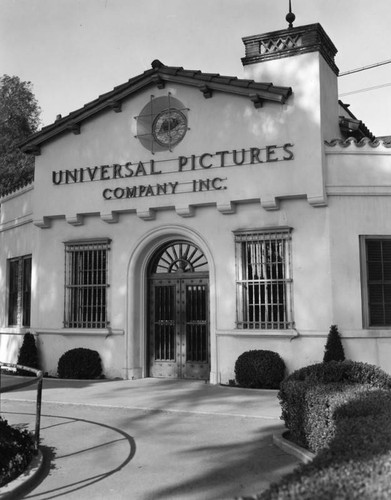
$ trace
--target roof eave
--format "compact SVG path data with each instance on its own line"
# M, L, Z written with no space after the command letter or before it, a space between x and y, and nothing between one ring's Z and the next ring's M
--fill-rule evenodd
M41 145L58 135L70 131L79 135L81 123L92 116L109 109L120 112L122 100L152 85L156 85L162 89L166 83L177 83L198 88L207 98L206 91L210 92L217 91L247 97L253 102L255 107L262 106L263 101L267 101L284 104L293 91L290 87L276 87L271 84L258 83L251 80L239 80L235 77L226 77L215 74L208 74L197 71L190 71L162 65L156 66L151 69L106 93L77 110L47 126L24 141L19 146L22 151L29 154L39 155ZM192 72L195 76L185 76Z

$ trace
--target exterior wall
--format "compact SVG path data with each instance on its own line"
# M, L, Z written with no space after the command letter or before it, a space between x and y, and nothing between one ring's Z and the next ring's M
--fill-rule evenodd
M337 323L342 334L346 356L358 360L376 364L391 374L391 332L390 328L363 328L363 315L360 249L360 235L389 236L391 232L389 216L391 209L390 187L391 173L391 150L383 144L372 143L356 145L355 141L345 143L334 142L333 146L327 148L328 163L327 178L327 190L329 197L330 226L333 228L330 235L333 323Z
M326 209L313 209L305 200L282 201L280 211L265 211L259 203L239 205L235 214L223 215L214 207L203 207L196 210L195 216L184 220L172 210L158 212L156 220L144 221L133 214L121 215L119 224L108 224L95 216L85 217L83 226L74 227L62 220L54 221L50 229L39 231L36 266L42 270L37 290L38 300L32 312L34 329L40 335L41 348L51 354L44 357L46 370L54 372L59 356L71 346L88 346L101 352L106 373L115 376L137 377L146 375L145 351L147 323L145 311L147 307L146 288L146 268L152 254L163 241L178 238L187 238L199 245L208 258L210 270L210 312L213 379L228 382L233 376L234 358L244 351L251 340L253 348L272 348L277 345L289 368L294 369L304 361L297 357L298 342L296 338L299 334L324 339L331 321L331 305L325 299L325 289L330 296L329 245L329 230ZM285 225L293 227L292 240L292 260L294 316L297 331L265 332L260 331L249 334L235 327L236 316L235 251L233 231L242 228L264 228ZM107 237L112 239L110 255L110 310L111 329L102 333L93 330L87 334L62 328L64 296L64 279L62 270L64 259L64 241L77 239ZM307 351L307 359L321 359L323 350L316 352ZM321 268L310 256L316 256L324 264ZM311 306L322 303L321 307Z
M324 334L330 322L330 313L328 305L309 315L307 308L308 300L323 297L325 288L330 288L328 267L314 285L313 269L306 257L308 244L328 263L328 224L326 211L314 209L305 199L323 197L323 165L315 144L309 146L304 137L314 129L312 120L303 127L296 100L293 106L268 103L258 110L244 97L215 93L212 99L205 99L200 92L178 85L153 90L155 97L171 93L189 107L189 122L191 129L185 139L172 151L152 155L133 137L136 133L134 118L149 100L152 88L123 103L121 113L105 112L82 125L80 135L66 134L44 146L36 162L34 205L34 219L39 227L49 226L37 232L36 265L41 271L36 293L41 298L33 306L32 320L44 352L45 368L54 373L58 357L70 346L90 346L101 353L106 373L110 376L138 377L146 375L146 292L146 267L153 252L164 240L185 237L199 245L209 259L210 273L211 381L226 381L234 376L232 358L238 356L249 340L236 326L235 244L232 231L245 228L256 229L288 225L293 227L293 261L295 320L298 329ZM110 331L68 331L62 327L64 302L64 241L100 237L112 238L110 257ZM190 183L217 177L223 189L130 199L103 199L103 189L167 182ZM54 185L51 173L116 163L123 164L129 161L136 167L142 161L146 172L128 179L112 179ZM263 148L262 162L221 167L221 158L215 152L247 149L253 147ZM296 355L289 340L297 335L296 331L281 332L280 340L288 365L294 367ZM197 159L204 153L210 153L204 164L214 163L211 168L202 168L198 163L193 171L189 163L180 171L177 158L195 155ZM254 347L272 345L274 334L259 332L251 337ZM152 158L155 162L155 175L148 170ZM267 162L265 148L272 145ZM287 196L294 200L278 202ZM281 147L290 143L289 152Z
M0 360L4 362L16 362L23 335L27 330L22 328L12 328L8 326L8 259L22 256L34 253L34 235L37 230L32 223L32 188L31 186L2 198L0 202L0 288L1 292L2 290L0 304ZM36 279L36 270L33 270L33 283Z

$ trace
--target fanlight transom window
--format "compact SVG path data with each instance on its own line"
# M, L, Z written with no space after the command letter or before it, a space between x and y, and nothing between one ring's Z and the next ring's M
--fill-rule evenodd
M202 251L196 246L191 243L184 241L171 243L163 247L152 262L151 273L165 274L170 273L183 273L208 272L208 263L206 258Z

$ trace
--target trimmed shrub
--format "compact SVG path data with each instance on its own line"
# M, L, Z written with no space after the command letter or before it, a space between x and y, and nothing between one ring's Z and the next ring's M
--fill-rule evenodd
M283 381L278 396L282 410L281 418L285 421L285 425L290 432L291 439L299 445L316 452L328 444L334 435L337 424L336 420L340 414L340 407L346 408L346 404L352 402L368 407L367 401L374 401L367 395L375 390L380 393L388 394L391 387L391 377L376 366L350 361L337 362L332 361L306 367L294 372Z
M278 389L285 374L285 364L281 357L275 352L267 350L250 350L240 355L235 364L235 375L237 384L243 387L271 389Z
M100 357L97 351L85 348L75 348L68 351L61 356L58 363L58 377L68 379L95 379L101 377L102 373L102 366Z
M324 355L323 362L338 361L345 361L345 355L337 325L331 325L330 329L325 347L325 351Z
M34 454L34 444L33 439L29 433L25 430L21 431L10 426L7 422L0 417L0 487L6 484L21 474L28 466Z
M388 500L391 496L391 421L389 417L391 413L391 394L388 390L373 390L356 393L356 397L345 404L341 404L337 412L337 424L334 436L326 447L319 451L312 462L301 466L265 491L255 497L259 500L328 500L332 498L349 499L363 499Z
M315 385L304 382L291 382L288 406L289 410L286 416L286 424L290 432L290 439L305 448L315 453L330 445L336 434L341 419L369 415L373 413L377 408L381 409L384 398L388 397L390 393L386 390L373 388L368 385L336 383Z
M370 364L348 360L340 362L334 361L326 363L319 363L300 368L289 375L284 382L292 380L303 381L310 381L314 383L324 383L341 382L363 384L368 384L374 387L387 389L391 389L391 376L376 366Z
M19 351L18 359L17 364L28 367L32 368L39 369L39 363L38 352L36 344L34 335L28 332L24 335L23 342ZM31 376L35 376L34 373L23 370L18 370L18 375Z

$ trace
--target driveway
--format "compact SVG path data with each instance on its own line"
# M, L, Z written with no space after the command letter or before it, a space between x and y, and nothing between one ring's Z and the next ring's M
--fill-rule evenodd
M247 390L207 385L201 382L147 381L80 382L66 381L45 381L44 386L41 427L41 443L47 465L38 484L24 498L39 500L56 498L73 499L149 500L178 499L195 500L232 499L236 497L255 495L298 465L298 460L282 451L272 443L272 434L283 430L275 391ZM34 429L35 393L33 387L16 392L2 394L1 415L11 423L26 428Z

